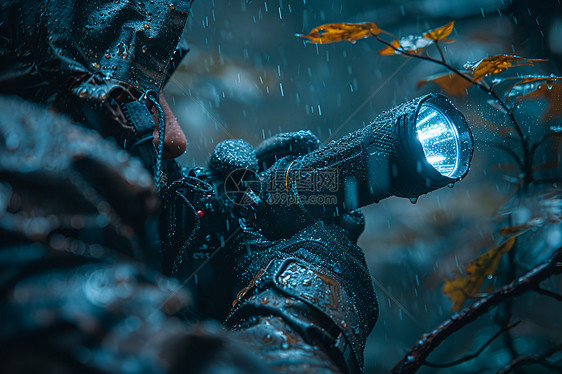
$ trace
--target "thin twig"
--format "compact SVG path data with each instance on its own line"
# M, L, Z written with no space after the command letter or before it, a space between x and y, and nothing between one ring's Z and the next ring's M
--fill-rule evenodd
M445 64L446 62L446 60L444 54L440 45L438 42L439 41L434 41L435 46L436 46L439 53L441 57L441 59Z
M537 364L549 369L560 372L562 369L562 367L549 362L545 359L562 350L562 344L560 344L543 354L539 356L532 356L528 355L516 357L513 359L501 369L496 374L506 374L510 372L514 369L522 365Z
M490 338L483 344L479 350L474 353L466 355L456 360L446 363L441 363L439 364L435 363L431 363L426 360L423 365L435 368L446 368L454 366L473 359L480 355L488 346L502 334L508 330L513 328L518 325L522 321L518 321L508 326L505 326L500 329Z
M552 298L558 301L561 301L562 303L562 295L557 293L543 288L539 286L536 288L536 292L540 293L539 294L547 296Z
M562 133L558 132L554 133L550 133L545 135L538 141L533 144L530 150L530 151L533 155L535 153L537 148L541 145L548 139L554 137L558 137L562 136Z
M520 140L523 153L523 166L522 170L524 174L524 186L528 185L533 181L532 172L532 163L530 159L531 154L530 154L528 141L524 134L514 113L499 96L492 87L491 87L482 79L476 82L475 82L471 76L464 74L448 63L446 61L442 55L442 60L435 59L427 55L421 55L416 53L412 53L398 47L396 47L376 34L374 37L380 42L388 46L397 52L403 55L429 61L445 67L450 71L464 79L472 84L477 86L488 94L499 103L502 108L507 114L510 119L511 125L515 130ZM442 52L438 46L440 53Z
M507 285L497 290L493 293L469 306L445 321L431 332L423 337L407 352L396 366L391 371L391 373L415 373L423 364L428 356L442 343L451 335L476 320L491 308L503 302L528 291L533 290L544 280L556 274L562 273L562 247L557 249L549 260Z

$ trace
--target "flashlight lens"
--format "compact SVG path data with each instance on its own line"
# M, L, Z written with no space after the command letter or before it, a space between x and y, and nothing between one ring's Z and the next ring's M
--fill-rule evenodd
M459 135L457 129L450 119L445 114L435 107L429 104L424 104L419 110L416 122L417 137L421 144L427 161L440 173L446 177L453 177L459 168L460 152L460 148Z

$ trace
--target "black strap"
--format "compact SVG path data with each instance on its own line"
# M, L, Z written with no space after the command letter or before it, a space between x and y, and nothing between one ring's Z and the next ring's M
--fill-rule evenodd
M152 172L154 177L154 182L158 190L160 190L162 177L162 157L164 144L165 130L165 115L158 101L158 94L154 91L148 91L143 94L139 100L121 104L122 110L129 124L134 127L136 134L134 138L124 144L124 148L140 158L146 168ZM157 149L153 143L154 136L153 135L156 125L150 111L145 103L145 99L150 101L154 106L156 110L158 118L159 140Z
M155 148L152 142L154 138L153 133L156 125L155 124L152 116L145 104L139 101L133 101L121 105L121 107L129 124L133 126L136 132L135 138L125 144L124 147L131 152L141 158L144 166L152 172L154 171L155 161Z

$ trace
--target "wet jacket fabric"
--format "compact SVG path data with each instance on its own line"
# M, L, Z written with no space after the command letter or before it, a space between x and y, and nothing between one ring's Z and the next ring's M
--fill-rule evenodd
M160 91L167 75L173 68L171 59L180 40L192 1L180 0L161 0L141 1L119 0L109 1L95 0L26 0L22 1L3 1L2 7L3 19L11 21L2 25L2 76L0 81L6 93L30 92L32 97L41 88L38 100L44 102L46 97L60 92L61 82L70 76L84 73L123 82L141 91L152 90ZM9 71L4 70L7 65L11 67Z
M190 1L69 0L21 1L2 1L0 30L0 309L2 313L0 363L4 372L90 372L94 373L215 372L360 372L364 342L376 319L376 303L361 251L335 228L311 228L292 241L270 242L246 232L235 242L232 265L238 270L239 296L227 321L228 333L214 323L187 323L185 317L191 303L190 296L176 280L162 276L157 267L159 252L158 234L154 229L160 205L151 177L139 161L118 147L136 132L123 113L121 104L137 100L145 91L160 91L179 56L177 47L190 6ZM335 236L341 246L327 244ZM362 272L355 282L350 274Z
M121 0L9 0L2 2L0 32L0 86L4 94L14 94L36 102L52 106L59 111L69 114L77 121L100 132L105 136L111 136L122 142L134 135L134 128L127 124L118 106L118 102L136 99L144 92L152 90L158 93L182 56L182 49L177 49L191 5L191 0L157 0L143 1Z

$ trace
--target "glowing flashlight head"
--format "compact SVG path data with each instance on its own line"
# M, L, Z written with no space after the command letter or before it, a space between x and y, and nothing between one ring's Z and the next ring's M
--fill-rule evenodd
M459 176L458 173L460 164L461 152L461 147L459 134L457 128L450 118L446 115L438 108L430 103L424 103L419 109L416 120L416 127L417 137L421 144L425 156L428 162L442 175L453 179Z
M388 184L392 195L406 197L416 197L460 180L468 173L473 150L473 139L468 125L462 113L458 111L447 97L440 94L429 94L403 104L389 112L381 114L380 118L376 124L382 123L386 126L395 122L395 134L391 141L396 144L395 153L389 156L390 162L390 178ZM368 182L381 184L381 176L386 172L376 169L378 164L384 164L380 157L370 162L369 167L373 176ZM371 153L376 155L389 148L385 143L387 137L378 135L380 142L373 146ZM388 115L389 119L385 122Z

